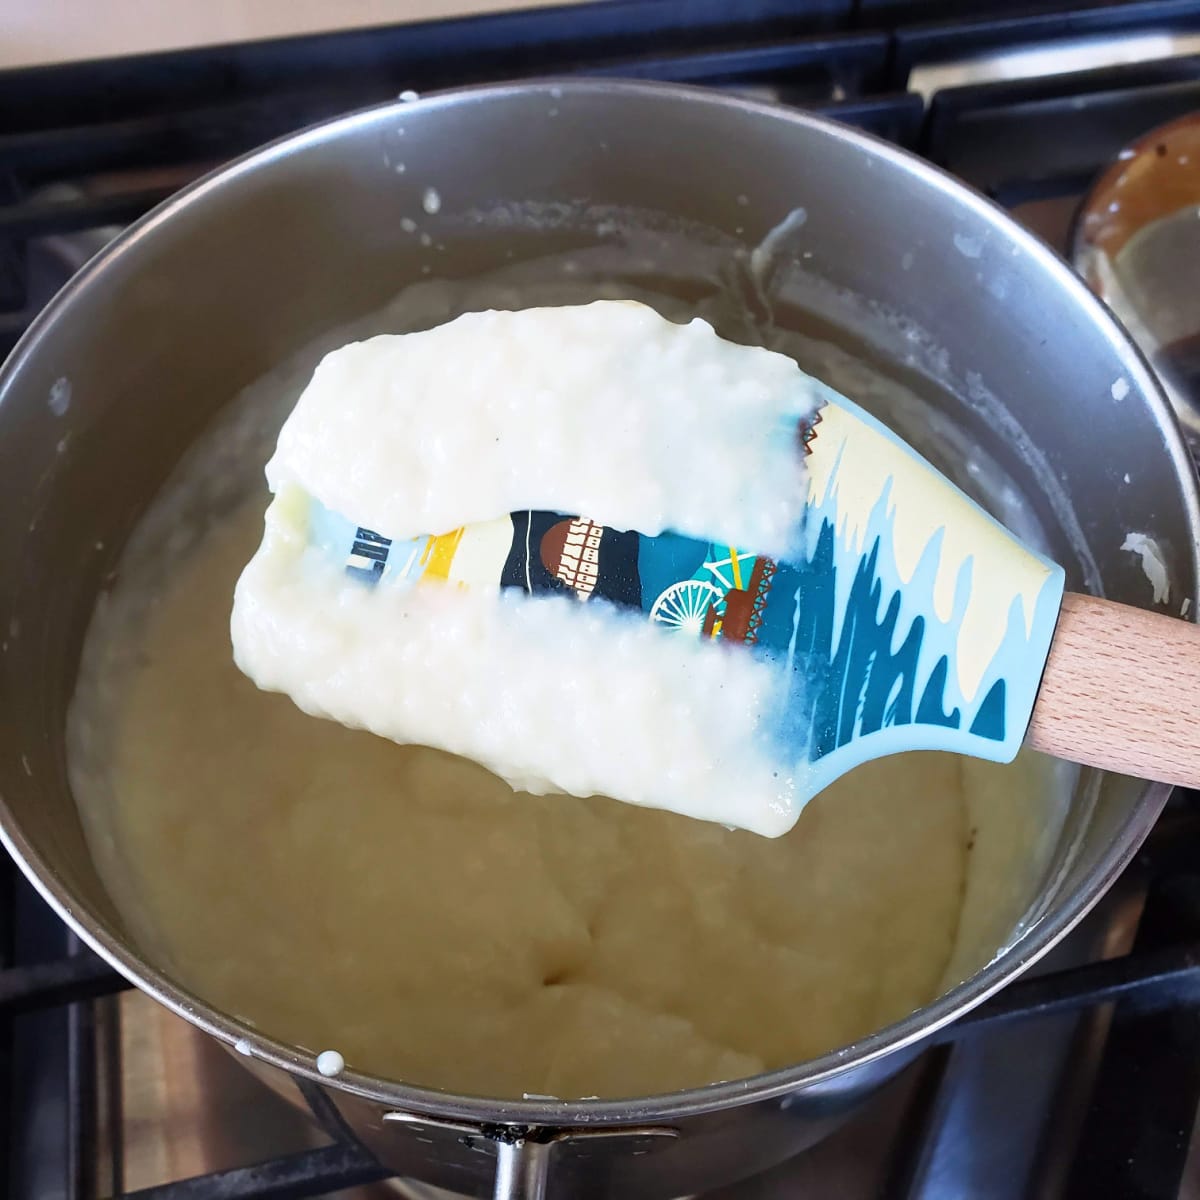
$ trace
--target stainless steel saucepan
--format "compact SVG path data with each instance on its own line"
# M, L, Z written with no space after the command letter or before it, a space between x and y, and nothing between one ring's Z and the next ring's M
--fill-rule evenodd
M273 1041L180 987L130 940L91 863L64 770L64 717L89 616L124 538L195 434L238 390L323 332L381 307L407 283L517 268L544 285L594 267L603 249L609 281L701 303L719 283L739 289L760 316L828 338L909 381L925 402L919 410L885 415L917 443L940 420L998 461L1030 502L1072 588L1148 605L1151 593L1137 557L1120 548L1130 530L1153 537L1167 563L1173 605L1196 597L1200 514L1191 466L1170 412L1146 367L1110 317L1057 257L986 202L921 161L856 132L789 110L684 88L616 82L554 81L465 91L355 114L274 144L197 183L138 223L83 269L36 322L0 374L0 704L0 822L7 847L54 907L94 947L143 989L226 1043L247 1038L256 1062L322 1083L350 1126L382 1160L403 1173L468 1194L663 1197L694 1192L767 1167L816 1139L929 1037L1026 968L1075 925L1131 857L1165 802L1166 789L1124 778L1084 776L1042 892L1015 939L990 965L924 1009L846 1049L749 1080L632 1101L497 1101L447 1094L352 1072L323 1081L309 1052Z

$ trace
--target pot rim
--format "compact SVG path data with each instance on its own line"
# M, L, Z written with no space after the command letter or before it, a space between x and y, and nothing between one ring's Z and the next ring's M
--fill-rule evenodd
M1084 917L1133 857L1170 795L1169 785L1149 783L1086 883L1062 898L980 971L909 1015L854 1042L807 1061L751 1077L677 1092L632 1098L598 1100L498 1099L453 1094L348 1070L334 1079L319 1074L315 1054L273 1039L232 1016L221 1013L150 964L87 906L82 905L26 838L5 799L0 794L0 840L43 898L96 953L143 991L208 1034L261 1061L320 1084L408 1113L484 1125L497 1123L555 1127L583 1124L592 1127L671 1122L733 1106L774 1099L827 1080L917 1044L972 1009L1037 961ZM802 126L847 145L942 192L989 222L1020 248L1105 335L1132 384L1146 397L1183 487L1194 553L1200 551L1200 499L1190 457L1174 413L1153 373L1120 324L1057 253L982 194L919 157L870 134L806 112L695 86L630 80L550 77L440 91L418 100L373 105L284 136L246 154L192 182L129 226L77 273L34 320L0 369L0 397L19 374L26 356L70 306L74 296L101 279L108 265L182 210L202 202L207 194L278 159L377 121L428 109L490 104L552 90L555 101L575 95L637 96L650 101L740 108L758 118ZM1192 582L1193 619L1200 615L1200 583Z

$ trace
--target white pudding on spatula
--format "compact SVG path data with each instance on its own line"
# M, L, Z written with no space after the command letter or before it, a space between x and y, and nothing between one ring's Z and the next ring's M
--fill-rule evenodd
M231 621L236 663L260 688L287 693L303 710L404 743L423 744L474 759L522 791L608 796L778 837L795 823L804 794L799 761L786 761L762 730L782 702L783 668L701 637L667 636L639 614L579 593L546 596L495 586L453 586L468 557L504 563L511 514L524 509L583 515L597 525L654 536L666 530L785 558L799 536L806 495L799 425L816 407L813 381L784 355L725 342L703 321L675 325L642 304L599 302L587 306L469 314L426 332L374 338L344 347L325 357L283 428L266 474L274 494L261 545L239 580ZM409 587L370 586L318 545L313 522L328 512L389 543L479 526L450 545L458 557L439 582ZM420 550L426 557L446 550L443 536Z

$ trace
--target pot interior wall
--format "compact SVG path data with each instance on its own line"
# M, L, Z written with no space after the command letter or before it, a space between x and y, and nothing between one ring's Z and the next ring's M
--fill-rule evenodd
M82 921L120 943L120 923L89 861L62 760L64 718L87 620L133 524L198 431L243 387L322 334L383 307L406 285L428 279L466 279L501 269L571 299L595 292L598 280L711 308L726 334L743 338L764 321L838 344L912 387L920 402L882 415L970 487L973 467L967 447L981 446L1029 501L1047 550L1066 565L1070 586L1148 605L1151 590L1137 558L1119 548L1130 529L1155 538L1169 566L1173 609L1196 589L1196 541L1182 459L1131 352L1081 304L1063 302L1063 282L1033 248L911 166L784 115L660 89L546 88L474 94L381 111L311 133L302 142L248 162L150 219L74 286L14 358L0 385L0 474L6 495L0 526L0 666L6 710L0 733L0 793L22 848ZM1052 870L1056 895L1071 895L1092 880L1107 853L1155 815L1140 782L1084 777L1074 817ZM723 318L714 297L734 292L743 302ZM750 253L786 222L764 253ZM445 316L431 300L428 324Z

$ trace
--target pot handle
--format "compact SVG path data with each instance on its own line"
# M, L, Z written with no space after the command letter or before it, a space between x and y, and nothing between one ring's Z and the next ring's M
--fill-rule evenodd
M428 1127L455 1132L468 1148L493 1153L496 1159L492 1200L547 1200L553 1155L556 1149L566 1143L624 1140L628 1143L630 1155L638 1156L648 1153L678 1138L679 1130L665 1126L647 1126L606 1129L558 1129L534 1126L481 1126L400 1111L391 1111L383 1115L384 1122L394 1122L412 1128Z
M493 1200L546 1200L552 1142L538 1142L519 1137L511 1140L496 1139L496 1170L493 1194Z
M629 1142L631 1155L644 1154L678 1137L678 1129L662 1126L646 1126L632 1128L573 1130L550 1130L533 1127L526 1129L519 1127L488 1134L496 1148L497 1159L493 1200L547 1200L552 1154L555 1148L569 1142L576 1143L619 1139Z

